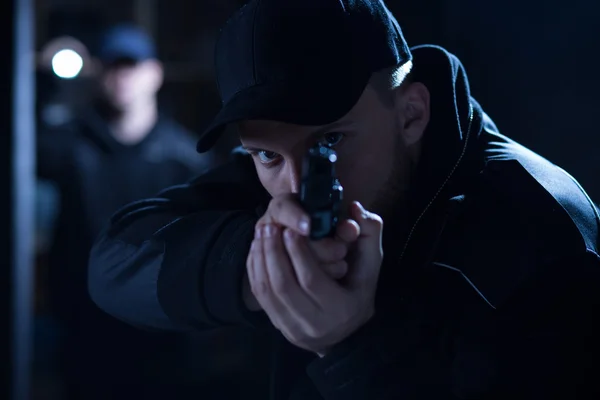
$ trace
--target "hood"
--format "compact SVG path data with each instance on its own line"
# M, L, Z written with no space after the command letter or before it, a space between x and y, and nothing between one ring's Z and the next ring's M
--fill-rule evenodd
M469 85L465 70L458 58L441 47L428 45L411 48L414 63L411 80L423 83L430 91L430 121L422 140L421 154L409 192L407 213L399 213L406 216L402 224L390 227L389 233L384 235L384 247L389 255L387 259L391 264L418 265L425 261L420 257L427 257L436 239L437 225L445 220L442 214L446 213L447 201L463 193L466 183L473 182L473 178L483 169L485 161L481 136L484 114L480 107L470 94ZM411 281L408 275L399 280L394 278L396 267L382 268L382 280L392 282ZM413 268L402 268L402 274L410 274ZM402 238L403 245L398 245L398 238ZM388 279L383 277L391 274Z
M417 168L411 200L414 207L423 208L433 201L443 190L451 188L455 183L464 181L465 175L479 172L483 166L483 158L479 148L479 137L482 130L482 110L475 100L471 97L469 85L465 70L458 58L441 47L429 45L425 45L412 48L414 66L411 80L424 83L430 92L430 104L431 114L430 121L423 138L421 157Z

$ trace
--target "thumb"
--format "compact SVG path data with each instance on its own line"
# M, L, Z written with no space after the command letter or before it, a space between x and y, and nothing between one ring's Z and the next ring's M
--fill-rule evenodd
M358 202L353 202L351 206L351 213L352 217L358 224L360 228L360 234L355 244L351 272L349 279L351 284L363 286L366 284L373 284L377 281L383 257L382 239L383 225L383 219L378 215L365 210L363 206Z

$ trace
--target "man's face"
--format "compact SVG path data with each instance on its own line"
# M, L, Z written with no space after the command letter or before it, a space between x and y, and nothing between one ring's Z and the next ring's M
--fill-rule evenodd
M332 124L324 126L301 126L271 121L245 121L239 124L240 138L243 146L252 155L261 183L272 196L299 192L303 157L309 148L317 142L321 142L333 145L338 154L336 170L344 191L344 204L346 211L350 201L359 201L369 209L382 215L387 215L391 212L396 200L407 185L414 153L413 144L405 140L405 127L413 130L419 126L407 126L403 113L406 102L400 101L397 106L385 105L374 88L368 85L362 96L352 110L344 117Z
M124 111L138 104L142 104L154 98L161 86L163 77L162 73L162 69L159 63L153 60L139 62L127 61L122 61L109 65L105 66L101 79L102 90L105 97L111 105L120 110Z

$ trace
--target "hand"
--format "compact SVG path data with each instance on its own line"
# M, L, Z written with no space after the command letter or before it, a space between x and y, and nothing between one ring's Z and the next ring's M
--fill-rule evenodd
M348 273L342 282L334 280L318 267L319 262L306 237L299 234L297 229L283 228L277 224L269 223L258 226L248 259L247 267L250 286L253 294L276 328L292 343L299 347L320 354L326 353L328 348L340 342L364 324L373 316L375 295L383 253L381 242L383 222L379 216L368 212L358 203L353 203L350 214L360 227L360 235L356 242Z
M317 241L309 241L309 245L314 253L319 267L331 278L337 280L342 279L346 274L348 270L346 259L350 246L356 241L359 236L360 230L358 225L354 220L347 219L339 222L336 231L335 237L322 239ZM268 225L273 224L280 228L281 233L285 228L295 230L298 234L307 236L310 231L310 219L308 215L298 203L293 194L286 194L272 199L266 212L256 224L256 230L259 231ZM252 311L257 311L262 309L250 290L249 281L245 275L243 285L243 297L246 307Z

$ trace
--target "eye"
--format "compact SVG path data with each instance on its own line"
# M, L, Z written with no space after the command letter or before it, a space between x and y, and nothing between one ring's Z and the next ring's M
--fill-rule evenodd
M339 132L330 132L323 135L323 140L322 138L321 143L328 146L333 147L339 144L345 136L343 133Z
M277 160L280 156L281 155L271 151L261 150L257 152L256 153L256 154L262 164L269 164Z

